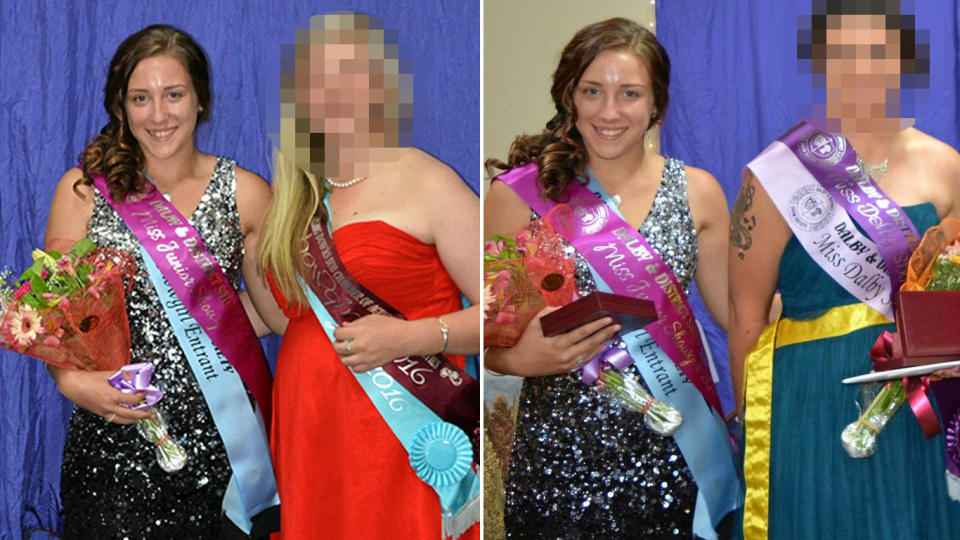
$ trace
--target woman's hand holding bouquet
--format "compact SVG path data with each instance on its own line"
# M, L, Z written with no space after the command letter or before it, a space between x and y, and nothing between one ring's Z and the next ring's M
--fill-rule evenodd
M487 352L511 374L527 377L553 375L573 371L602 351L604 342L620 330L611 318L595 321L558 336L545 337L539 323L541 317L573 301L576 295L573 260L567 256L562 238L549 225L549 216L531 222L514 235L495 235L486 243L484 255L485 308L484 325L484 346L499 348Z
M81 239L65 254L34 249L32 265L11 285L7 270L0 275L0 346L45 361L63 395L79 406L114 423L123 424L138 423L138 430L156 447L160 466L168 471L180 470L186 461L186 454L181 446L167 434L166 424L152 408L163 394L148 383L154 366L148 363L130 366L130 338L125 299L127 288L136 270L135 262L127 252L110 248L99 248L89 239Z
M497 365L502 371L524 377L556 375L578 370L597 359L596 368L582 374L584 382L628 409L641 413L649 427L659 434L666 436L672 435L682 423L682 416L671 404L655 400L633 376L624 377L618 372L633 362L626 351L612 345L622 326L609 316L589 322L564 333L548 337L544 336L540 321L543 316L575 300L574 265L572 257L567 256L562 239L552 228L548 216L531 222L515 235L495 235L486 243L484 260L485 270L485 303L484 336L485 346L490 347L485 356L487 364Z
M541 317L557 309L556 307L546 307L537 314L524 330L516 343L511 348L492 351L496 355L500 355L500 361L510 367L509 372L517 376L526 377L555 375L573 371L604 350L606 341L620 332L620 326L608 317L591 322L563 334L551 337L544 337L539 321Z

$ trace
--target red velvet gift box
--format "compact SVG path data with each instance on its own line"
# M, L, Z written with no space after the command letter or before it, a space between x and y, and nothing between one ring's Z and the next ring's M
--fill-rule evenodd
M894 335L891 368L908 367L960 360L960 291L900 291L896 315L898 332Z
M540 321L544 336L549 337L568 332L580 326L607 316L611 317L622 326L621 334L625 334L642 327L658 319L655 305L650 301L596 291L542 317Z

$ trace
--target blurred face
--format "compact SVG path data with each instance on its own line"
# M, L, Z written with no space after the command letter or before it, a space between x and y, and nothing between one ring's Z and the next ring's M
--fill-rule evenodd
M125 108L129 127L148 160L163 160L194 148L194 136L199 108L198 99L188 72L178 59L163 54L141 60L134 69L128 81Z
M371 74L370 65L369 44L312 44L309 59L297 59L297 82L296 99L299 104L306 105L311 133L335 134L352 138L362 138L369 135L376 120L371 118L371 104L384 103L384 93L381 75Z
M645 133L650 125L650 118L654 111L654 102L651 80L647 69L642 60L633 52L608 50L599 53L583 74L574 92L574 102L577 113L576 126L583 138L589 161L604 160L614 160L632 152L642 151Z
M825 74L827 93L828 114L832 117L874 119L885 118L887 114L887 103L896 101L896 94L900 86L900 34L898 30L886 30L884 15L832 15L827 17Z

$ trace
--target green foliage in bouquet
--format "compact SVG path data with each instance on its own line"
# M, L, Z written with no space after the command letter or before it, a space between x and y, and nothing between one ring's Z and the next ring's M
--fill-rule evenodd
M94 270L93 266L82 260L95 250L97 245L85 237L77 242L67 255L54 251L48 252L38 249L33 250L33 264L25 270L17 280L12 296L24 304L38 310L54 307L64 298L82 289L91 282L90 275Z
M927 287L927 291L951 291L960 290L960 257L955 255L942 254L938 255L934 263L931 281Z

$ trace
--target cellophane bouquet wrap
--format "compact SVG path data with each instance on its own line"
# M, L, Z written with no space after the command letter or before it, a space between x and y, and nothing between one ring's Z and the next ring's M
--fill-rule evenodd
M671 436L679 429L683 420L681 413L671 403L653 398L632 375L626 374L614 369L609 369L601 373L597 381L597 385L600 390L619 402L623 406L642 414L647 427L661 436Z
M77 241L68 253L33 251L33 263L11 284L9 269L0 274L0 346L62 368L86 370L118 370L109 382L114 387L127 392L147 391L148 382L139 389L122 385L123 369L130 361L130 336L125 301L126 292L136 270L136 263L126 251L105 247L98 247L88 239ZM141 420L139 429L150 433L152 442L167 462L175 464L187 455L176 441L169 438L162 417L158 414L156 418Z
M90 240L81 240L75 244L70 253L46 252L38 249L33 252L34 263L11 285L7 273L0 282L0 306L4 310L0 322L0 346L33 357L56 366L73 369L96 370L115 370L128 363L130 346L129 330L125 306L126 285L135 270L135 263L126 252L110 248L97 248Z
M572 256L567 256L564 241L550 223L561 223L565 205L558 205L550 215L530 222L514 235L495 235L486 242L484 257L485 300L484 345L488 347L511 347L517 342L531 320L546 306L560 307L571 303L577 296L574 278L575 262ZM618 371L633 361L625 351L608 344L607 349L585 363L583 380L626 408L641 413L647 426L657 433L666 436L672 435L682 423L682 416L671 403L656 400L631 376L626 376ZM588 371L597 372L597 377L586 375Z
M187 454L177 441L171 438L163 414L156 404L163 396L162 392L150 383L154 368L153 364L149 362L125 365L107 380L114 387L126 393L143 393L144 397L139 405L131 407L138 410L151 410L156 417L143 419L137 422L138 433L154 446L158 464L165 472L174 472L183 468L187 461Z
M908 291L960 291L960 221L948 217L939 225L928 230L910 258L906 279L900 290ZM876 448L877 436L905 401L906 393L903 382L896 380L884 384L861 413L858 419L843 430L841 437L844 448L852 458L863 458L872 456Z
M555 232L545 219L538 219L531 222L514 235L495 235L486 242L484 256L485 309L484 314L484 344L488 347L511 347L517 342L531 320L546 306L562 306L572 302L576 290L574 280L575 265L573 260L565 255L562 237Z

